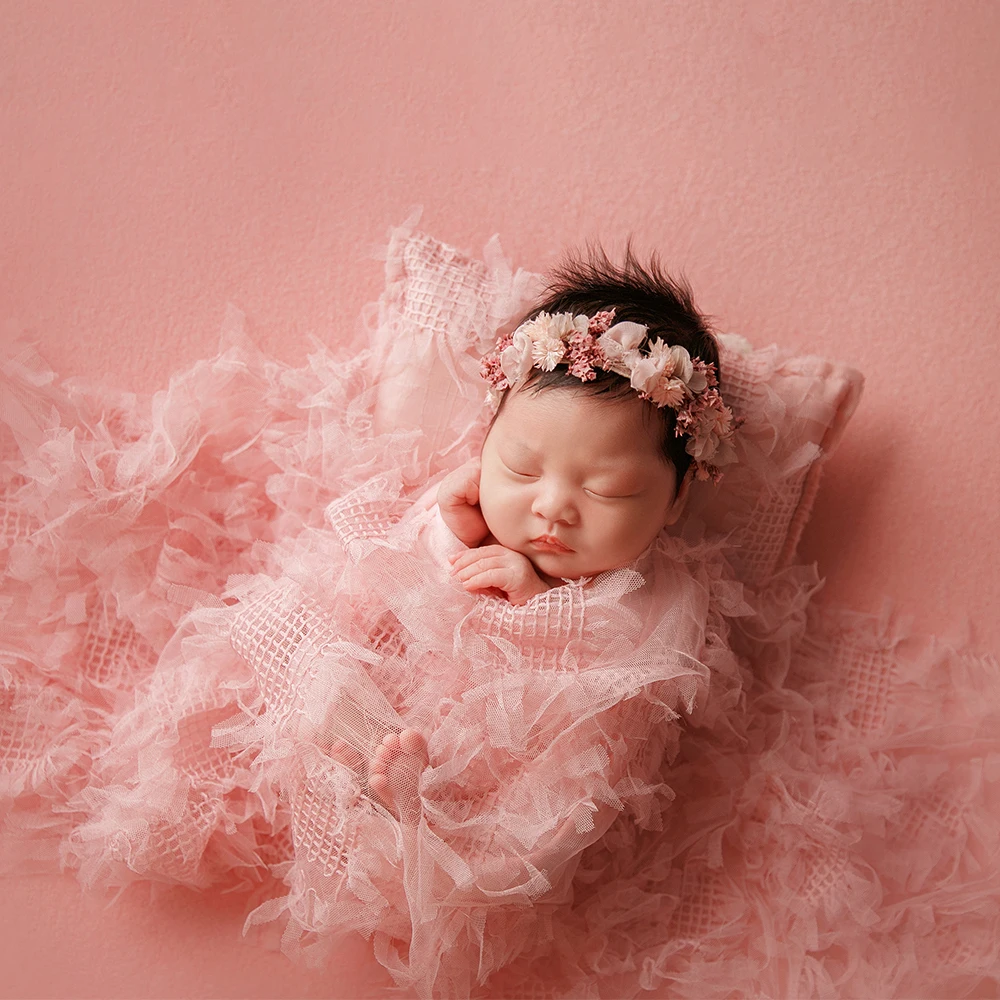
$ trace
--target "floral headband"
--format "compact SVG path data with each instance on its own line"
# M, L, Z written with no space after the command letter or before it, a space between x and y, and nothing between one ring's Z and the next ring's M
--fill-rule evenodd
M614 309L597 313L592 317L567 313L541 313L519 326L512 334L503 335L482 363L482 374L490 386L487 398L492 407L498 407L501 393L522 383L533 367L548 372L565 363L569 373L584 382L595 380L597 367L627 377L639 396L659 407L668 406L675 411L675 434L687 437L686 450L693 460L697 479L719 481L722 477L721 467L737 460L732 440L739 422L719 394L716 365L691 356L682 346L669 346L659 338L650 341L646 355L638 350L649 328L634 322L613 323Z

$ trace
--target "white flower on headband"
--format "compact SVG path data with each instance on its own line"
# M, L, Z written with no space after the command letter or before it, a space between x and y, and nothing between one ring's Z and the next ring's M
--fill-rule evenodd
M614 310L599 312L594 317L569 313L550 314L543 312L500 339L492 352L483 359L483 376L489 383L488 401L495 407L506 389L520 385L534 367L547 372L565 363L569 374L585 382L595 379L597 367L624 376L638 393L658 407L667 406L676 412L675 433L688 438L686 450L693 460L698 478L720 480L720 467L736 460L732 439L738 423L719 395L716 365L692 357L681 345L669 345L659 337L647 344L646 354L640 350L649 329L641 324L625 321L612 325Z
M514 334L511 344L504 349L500 356L500 365L505 376L510 385L516 385L524 380L533 366L532 351L532 342L528 333L523 328L519 328Z
M631 385L658 405L678 409L685 401L703 392L708 386L707 375L700 368L696 369L688 351L684 347L677 345L671 346L658 338L650 343L647 355L637 354L630 364L630 379Z
M566 349L562 340L551 338L535 340L532 346L532 358L534 366L545 371L552 371L564 358Z
M607 360L606 369L630 379L632 367L641 357L638 348L646 334L646 327L632 322L622 322L612 326L597 338L597 345Z
M543 312L533 319L523 324L517 329L526 333L533 343L553 340L564 341L575 331L585 333L589 330L589 317L582 315L575 316L569 313L550 314Z

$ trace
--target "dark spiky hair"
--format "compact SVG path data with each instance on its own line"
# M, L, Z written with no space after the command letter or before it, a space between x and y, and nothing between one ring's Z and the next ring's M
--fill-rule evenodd
M683 278L674 278L667 274L654 251L646 264L641 262L629 240L626 244L623 261L620 265L614 263L599 245L588 245L584 253L570 253L551 273L544 296L520 321L525 322L544 312L594 315L601 311L615 309L614 322L627 321L641 324L649 328L639 350L648 354L649 342L658 338L669 344L683 346L692 357L719 366L718 346L708 321L695 306L690 288ZM615 373L597 368L594 381L582 382L561 365L548 372L533 367L522 387L535 393L555 388L572 388L590 395L626 398L634 392L627 379ZM690 466L691 458L686 451L686 438L675 435L675 413L670 407L650 408L650 414L661 423L661 447L664 458L675 467L678 485Z

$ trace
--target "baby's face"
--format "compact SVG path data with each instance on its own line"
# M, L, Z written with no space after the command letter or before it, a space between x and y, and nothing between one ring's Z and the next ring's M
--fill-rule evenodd
M684 499L677 499L676 472L663 456L656 438L655 421L643 419L643 408L649 405L636 396L620 400L590 397L571 389L555 388L535 394L523 391L510 392L483 445L479 504L489 529L500 544L526 555L541 572L551 577L572 579L623 566L639 556L652 542L664 525L677 518Z

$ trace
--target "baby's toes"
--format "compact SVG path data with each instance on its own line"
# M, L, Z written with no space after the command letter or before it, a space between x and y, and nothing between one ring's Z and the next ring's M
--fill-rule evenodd
M415 730L407 729L401 732L399 736L399 745L401 750L405 753L426 755L426 749L427 745L426 740L422 734Z
M398 757L400 753L400 744L398 734L390 733L385 736L382 743L375 751L372 766L375 771L385 772Z
M380 798L387 804L391 804L392 799L389 780L385 773L372 771L369 775L368 782L371 792Z
M399 739L396 734L390 733L385 736L382 743L375 752L370 763L368 780L370 789L387 803L391 803L392 797L388 772L393 762L399 755Z

